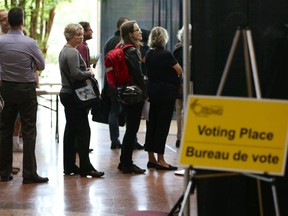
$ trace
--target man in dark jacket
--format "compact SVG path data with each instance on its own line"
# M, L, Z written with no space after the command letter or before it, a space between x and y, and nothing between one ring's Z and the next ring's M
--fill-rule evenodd
M116 95L114 89L109 86L105 78L104 87L104 92L105 96L109 98L111 103L109 115L108 120L109 128L111 143L111 149L114 149L121 148L121 143L119 139L119 121L118 117L120 113L122 108L120 102L117 101ZM104 57L110 50L114 49L121 39L120 34L120 28L123 23L130 20L128 17L120 17L117 22L117 30L106 42L104 46ZM145 148L140 144L138 142L136 138L134 145L134 149L135 149L141 150Z

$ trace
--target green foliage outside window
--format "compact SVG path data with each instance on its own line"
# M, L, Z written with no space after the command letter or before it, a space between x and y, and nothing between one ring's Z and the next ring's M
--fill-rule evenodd
M8 9L15 7L22 7L25 11L25 28L29 37L36 39L37 43L45 56L47 52L47 43L52 27L55 15L56 6L63 2L71 2L71 0L5 0L0 2L0 9Z

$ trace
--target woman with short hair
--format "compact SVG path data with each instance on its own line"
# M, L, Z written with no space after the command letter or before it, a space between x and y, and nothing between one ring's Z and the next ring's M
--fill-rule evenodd
M150 104L149 114L149 118L145 141L145 149L148 153L148 159L147 168L155 168L159 170L175 170L178 168L167 163L164 158L165 147L166 141L169 131L174 108L180 82L179 81L179 77L182 73L182 69L171 52L165 49L165 47L169 39L168 31L162 27L156 27L151 30L149 37L148 44L151 48L147 53L145 59L147 71L148 83L148 96ZM154 154L155 152L157 155L157 160Z
M94 177L100 177L104 175L104 172L97 171L90 162L89 153L89 148L91 132L88 119L89 110L79 106L74 96L73 89L70 83L78 82L94 76L92 69L88 69L81 55L76 48L83 40L83 33L84 35L83 27L79 24L72 24L65 26L64 35L67 42L62 49L59 55L59 65L61 74L62 86L60 93L60 100L64 108L66 120L64 135L63 154L64 175L72 175L79 174L83 177L89 176ZM76 164L76 153L78 152L80 160L80 168Z

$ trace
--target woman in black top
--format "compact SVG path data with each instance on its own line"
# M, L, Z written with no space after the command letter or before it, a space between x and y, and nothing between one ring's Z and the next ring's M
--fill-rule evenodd
M182 69L171 52L167 51L165 48L169 38L167 30L161 27L156 27L152 29L149 39L148 45L152 48L147 52L145 60L147 69L148 83L148 95L150 103L149 118L145 142L145 149L148 153L148 159L147 168L155 168L161 170L176 170L177 168L167 163L164 158L165 145L168 133L169 133L170 125L174 109L175 102L177 95L180 82L179 81L179 77L182 73ZM157 152L157 161L153 154Z
M126 129L123 140L122 145L121 151L120 162L118 168L124 173L128 173L143 174L146 170L140 168L134 164L132 160L133 146L135 141L136 135L139 129L141 118L142 109L144 102L144 96L143 101L136 103L127 105L123 104L124 109L125 109L127 114L126 121ZM128 71L132 78L133 83L139 86L144 93L145 91L144 77L141 70L141 61L140 46L142 38L142 33L136 21L129 21L122 24L120 29L121 35L121 46L128 44L133 44L133 46L128 48L124 49L124 53L126 61L128 67Z

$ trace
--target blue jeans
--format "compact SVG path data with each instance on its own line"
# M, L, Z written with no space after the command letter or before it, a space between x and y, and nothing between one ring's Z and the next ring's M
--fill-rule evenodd
M108 120L109 125L110 137L111 142L116 143L120 142L119 139L119 123L118 116L122 108L120 102L112 98L111 99L111 103L109 115Z

